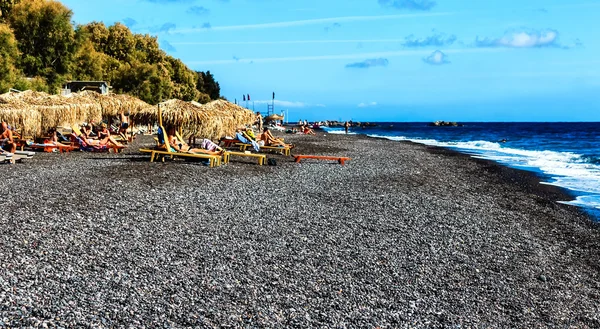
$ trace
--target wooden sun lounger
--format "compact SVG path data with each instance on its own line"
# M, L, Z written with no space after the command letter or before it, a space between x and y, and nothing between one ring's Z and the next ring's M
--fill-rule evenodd
M151 155L150 162L154 162L154 160L158 158L159 155L174 157L182 157L204 159L209 159L210 167L219 166L221 165L221 157L217 155L202 154L194 153L172 152L167 151L163 149L164 150L156 149L139 149L140 152L145 153L150 153Z
M10 153L8 154L4 153L6 154L0 154L0 162L3 163L8 163L12 161L17 162L22 162L23 159L28 159L33 157L23 154L14 154Z
M346 160L347 161L351 160L351 158L347 157L324 156L306 155L297 155L295 156L294 156L296 164L297 163L298 163L303 159L307 159L328 160L333 160L338 161L339 164L344 165Z
M16 157L17 156L21 157L25 159L32 159L35 154L34 152L24 151L17 151L14 153Z
M266 162L267 157L263 154L258 154L239 152L234 152L226 151L223 156L224 162L225 164L229 163L231 155L247 157L252 157L257 158L258 162L258 165L264 165Z
M267 146L260 146L260 149L271 150L276 151L281 154L286 156L290 156L290 148L288 147ZM246 151L248 147L252 147L252 145L251 144L237 143L235 145L240 147L241 152L242 151Z
M219 144L223 144L222 148L226 148L233 147L231 146L237 144L241 143L239 140L235 139L221 139L219 142Z
M10 162L13 156L13 154L8 154L10 155L4 154L0 154L0 163L6 163Z
M40 149L46 152L51 152L48 150L57 149L60 153L73 151L79 149L79 147L77 147L70 145L58 145L46 144L48 145L40 144L35 144L27 146L32 149Z

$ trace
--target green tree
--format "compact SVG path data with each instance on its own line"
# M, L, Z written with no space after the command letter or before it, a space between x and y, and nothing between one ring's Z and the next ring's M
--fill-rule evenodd
M110 60L106 54L96 51L93 44L90 40L86 40L83 44L79 46L72 63L72 69L70 70L71 74L75 80L89 80L93 81L98 80L104 80L106 76L105 66L106 62Z
M134 57L139 60L145 62L152 64L156 64L163 61L166 55L166 53L160 49L157 37L153 37L149 35L134 34L136 42L135 48L136 52Z
M16 66L17 59L19 58L19 52L16 39L10 27L5 24L0 24L0 93L6 92L9 88L13 87L20 74Z
M116 23L108 28L108 32L109 32L105 50L104 51L106 54L111 56L120 61L130 61L130 57L133 53L136 45L136 41L130 30L124 25L120 23Z
M20 0L0 0L0 21L4 20L9 16L12 9L19 1Z
M76 35L76 39L79 46L89 40L93 45L95 50L99 52L106 53L107 46L109 35L109 31L105 24L101 22L93 22L86 24L77 26L75 31Z
M167 64L170 74L170 78L174 85L172 97L187 101L199 101L200 93L196 87L196 76L195 72L189 69L181 60L168 56L166 58Z
M18 45L22 55L20 62L20 67L27 76L40 76L48 80L53 89L64 80L64 75L68 75L71 62L75 48L75 33L71 22L72 12L58 1L50 0L23 0L13 7L8 19L10 25L18 41Z
M197 89L201 92L209 95L212 100L217 100L220 96L220 86L218 82L214 78L210 71L204 72L196 72L197 76Z
M1 20L5 20L9 25L0 25L0 90L5 90L13 86L18 89L30 89L56 92L66 79L87 80L107 80L113 87L115 92L132 94L152 104L172 97L188 101L194 100L203 103L220 98L220 87L210 72L195 72L187 67L182 61L167 55L159 46L157 37L133 33L123 24L117 23L108 27L103 22L93 22L73 28L71 21L72 12L56 0L0 0Z

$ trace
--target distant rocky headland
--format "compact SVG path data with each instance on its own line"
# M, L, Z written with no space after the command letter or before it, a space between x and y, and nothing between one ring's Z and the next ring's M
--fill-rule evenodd
M430 122L429 126L444 127L461 127L464 125L456 122L438 121L436 121L431 123Z
M378 125L379 124L366 122L361 122L349 121L350 128L351 127L377 127ZM325 125L329 126L330 127L344 127L345 123L346 122L334 121L325 121Z

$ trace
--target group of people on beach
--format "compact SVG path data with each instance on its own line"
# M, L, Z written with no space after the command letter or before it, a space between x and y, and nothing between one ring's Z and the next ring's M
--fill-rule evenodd
M91 122L73 126L71 132L65 136L56 128L51 128L46 131L46 136L41 139L43 142L38 144L30 140L18 140L22 137L14 131L5 121L0 124L0 153L15 153L19 145L27 146L33 148L43 148L48 152L67 149L74 149L81 146L99 149L121 149L127 147L115 138L104 121L96 125L92 120ZM129 122L128 113L121 112L121 120L118 128L115 128L114 133L121 136L123 141L127 141L127 134L129 126ZM80 143L76 148L73 143Z
M72 127L72 132L65 136L55 128L49 129L42 145L46 147L72 147L72 142L76 141L86 146L95 147L120 148L126 147L114 135L126 136L129 128L129 122L127 114L122 112L120 125L111 133L107 124L103 122L97 124L93 121ZM252 128L246 126L237 128L235 138L243 143L251 144L256 151L265 146L273 147L294 148L293 144L285 143L284 139L275 137L268 127L263 127L262 115L258 111L256 124L261 133L257 136ZM204 139L195 147L189 146L177 132L176 126L168 126L163 137L159 132L159 139L162 145L168 146L171 151L176 152L198 153L214 155L222 154L224 149L209 139ZM14 153L18 147L15 141L15 132L3 121L0 127L0 148L2 153L7 152ZM306 134L316 134L309 126L303 123L296 131ZM35 144L30 141L28 145Z
M252 128L248 127L240 127L236 129L236 139L243 143L247 144L251 144L256 151L259 151L262 146L278 147L293 148L295 145L285 143L283 138L277 138L273 135L268 127L264 127L261 134L257 137L254 132Z

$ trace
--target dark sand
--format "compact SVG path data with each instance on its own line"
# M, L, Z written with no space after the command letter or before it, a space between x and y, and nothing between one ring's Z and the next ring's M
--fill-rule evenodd
M0 218L0 326L23 327L27 326L118 328L143 327L248 327L423 328L549 327L600 328L600 227L578 209L554 201L570 199L560 189L539 184L536 176L442 149L356 136L326 135L285 137L298 145L294 153L343 155L353 157L345 167L332 162L307 161L297 165L289 158L275 156L277 167L261 167L234 157L231 164L214 169L192 162L151 163L136 151L141 140L152 142L150 137L141 138L126 154L40 154L23 164L0 166L0 188L5 191Z

